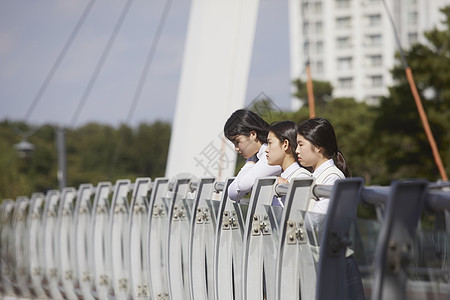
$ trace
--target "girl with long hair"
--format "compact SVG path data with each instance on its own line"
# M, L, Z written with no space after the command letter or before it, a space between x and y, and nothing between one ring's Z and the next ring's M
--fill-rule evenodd
M350 174L346 161L338 146L334 128L328 120L323 118L311 118L299 124L298 129L297 141L298 145L296 151L299 163L306 167L312 168L312 174L315 179L315 184L320 184L333 185L336 180L347 178ZM347 299L365 299L361 278L358 266L353 256L353 250L347 248L346 255L346 265ZM313 206L310 207L307 219L308 227L316 232L320 232L329 204L330 198L321 198L316 201L313 200Z
M275 122L270 125L267 139L268 141L268 146L266 149L268 164L274 166L279 165L283 171L277 181L279 183L289 183L293 178L300 177L311 177L311 173L300 165L297 161L296 149L297 143L297 126L295 122L289 121L278 121L280 122ZM284 206L284 201L285 197L274 197L272 205L277 206Z
M295 122L291 121L279 121L271 124L269 128L268 138L267 136L268 144L266 150L268 162L269 165L278 165L281 167L282 171L278 180L278 183L287 183L291 181L291 179L298 177L311 177L311 173L306 169L301 166L297 160L296 148L297 146L297 126Z

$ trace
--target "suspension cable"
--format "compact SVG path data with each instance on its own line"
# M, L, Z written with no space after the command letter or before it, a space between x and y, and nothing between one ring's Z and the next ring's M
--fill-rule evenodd
M83 108L97 79L100 72L112 47L124 21L127 15L132 4L133 0L128 0L124 6L118 20L108 41L103 51L85 90L72 117L71 122L71 126L74 127Z
M154 38L151 43L150 49L145 62L132 102L129 109L125 124L129 124L133 116L137 106L146 80L155 54L159 43L160 38L167 20L170 9L171 8L172 0L167 0L160 18L158 24L155 34ZM116 147L110 169L110 174L112 174L120 154L124 138L122 133L120 139Z
M27 111L24 117L24 120L26 123L33 112L36 106L42 97L43 94L48 86L54 75L77 35L85 21L95 1L96 0L91 0L87 5L74 28L65 44L54 63L41 86L40 87L37 93Z
M155 36L153 40L145 63L132 101L126 120L127 125L131 121L141 95L143 87L148 75L150 67L152 63L159 41L161 35L165 25L168 15L172 1L173 0L167 0L163 12L159 21Z

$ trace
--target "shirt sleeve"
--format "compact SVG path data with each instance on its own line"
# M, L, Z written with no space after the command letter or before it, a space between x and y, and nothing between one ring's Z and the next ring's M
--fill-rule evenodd
M228 188L228 195L232 200L237 201L243 198L246 193L250 192L254 183L257 178L271 176L275 176L281 173L281 166L270 166L268 163L265 154L257 163L247 162L241 169L235 179Z
M325 198L321 197L318 201L315 201L310 211L311 213L311 220L313 225L316 230L321 227L323 223L329 206L330 200L329 198ZM336 180L341 179L337 174L331 173L331 174L327 176L324 180L322 184L329 185L333 185Z

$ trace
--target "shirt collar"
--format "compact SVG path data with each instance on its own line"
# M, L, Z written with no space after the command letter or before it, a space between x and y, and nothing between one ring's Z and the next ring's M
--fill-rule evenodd
M299 164L296 162L292 163L287 169L282 172L280 176L283 178L287 179L290 175L298 169L300 168Z
M334 165L334 163L333 159L330 159L320 165L313 173L313 177L317 178L323 171L329 167Z
M266 155L265 151L268 145L267 144L263 144L260 148L257 154L255 155L259 158L257 159L261 159L264 156Z

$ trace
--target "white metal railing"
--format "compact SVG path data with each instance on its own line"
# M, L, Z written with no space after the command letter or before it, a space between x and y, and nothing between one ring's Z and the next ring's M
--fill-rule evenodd
M448 282L449 229L450 194L447 184L428 183L424 180L397 181L388 187L365 186L362 178L351 178L337 181L333 186L316 185L313 178L295 179L289 184L276 184L276 177L259 178L255 183L249 199L237 203L228 198L227 188L234 178L229 178L224 182L216 182L214 178L198 178L188 175L171 178L139 178L133 183L129 180L119 180L113 185L108 182L101 182L95 187L91 184L81 184L78 189L65 188L61 191L51 190L46 194L36 193L29 198L20 196L16 201L5 199L0 205L0 294L12 297L66 299L107 299L111 297L125 299L345 299L345 254L351 243L350 233L356 222L357 209L360 204L381 208L376 222L380 225L372 264L363 267L370 274L364 281L366 295L376 299L407 299L411 292L409 274L427 274L444 279L428 288L436 295L446 297L450 294ZM422 268L412 264L416 232L422 212L439 215L444 221L444 232L440 255L440 267ZM311 202L320 197L330 198L329 209L319 230L315 231L309 222ZM271 205L275 198L283 199L284 207Z

